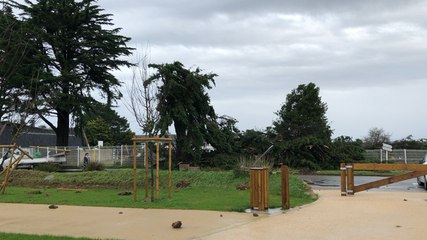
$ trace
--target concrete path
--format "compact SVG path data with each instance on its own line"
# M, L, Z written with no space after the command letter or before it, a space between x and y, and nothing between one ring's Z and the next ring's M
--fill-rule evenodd
M421 240L427 237L427 192L362 192L350 197L341 197L337 190L318 190L319 200L312 204L299 208L294 208L282 214L272 216L261 214L258 218L249 213L237 213L206 211L176 210L162 210L61 206L57 209L49 209L47 205L7 204L0 203L0 231L39 234L62 235L81 237L124 239L192 239L217 240L231 239L235 240L244 239L280 239L305 240L362 239L379 240L402 239ZM180 219L183 223L183 229L172 229L171 223Z

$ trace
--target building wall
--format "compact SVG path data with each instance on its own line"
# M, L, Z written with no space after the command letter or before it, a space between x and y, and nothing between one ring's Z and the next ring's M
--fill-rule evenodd
M46 129L33 127L27 127L18 137L16 140L16 144L21 147L40 146L56 146L56 135L54 131L50 129ZM0 144L5 145L14 144L10 141L12 141L12 127L8 124L3 131L0 136ZM70 130L69 142L69 146L82 146L82 142L81 138L77 136Z

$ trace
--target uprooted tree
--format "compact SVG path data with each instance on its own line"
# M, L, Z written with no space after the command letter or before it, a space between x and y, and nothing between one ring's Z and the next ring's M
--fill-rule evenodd
M220 140L221 132L217 122L217 117L213 108L210 104L210 98L206 92L206 89L211 89L214 79L217 75L213 73L204 74L201 69L186 69L182 63L178 62L168 64L149 64L149 67L154 68L157 72L147 79L145 84L152 84L156 82L160 82L159 86L157 111L159 111L159 120L156 126L162 135L167 134L170 126L174 125L176 136L176 160L193 163L200 159L203 151L202 147L206 144L212 144L216 149L221 147Z

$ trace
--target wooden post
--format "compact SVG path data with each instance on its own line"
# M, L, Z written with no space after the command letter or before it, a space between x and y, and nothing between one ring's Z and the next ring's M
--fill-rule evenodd
M341 183L341 196L345 196L347 195L346 182L346 170L345 163L341 163L340 166Z
M169 192L168 195L170 199L172 195L172 181L171 177L172 173L171 174L172 168L172 160L171 156L172 152L172 138L148 137L144 138L133 138L134 148L133 152L134 156L134 201L136 201L136 185L137 187L136 180L136 143L141 142L145 144L145 160L144 158L145 165L145 190L146 188L145 195L148 199L149 180L148 171L151 170L151 201L155 201L154 193L154 189L156 192L156 200L160 200L159 187L160 183L159 179L160 171L160 143L165 142L169 143L169 163L168 184L168 188ZM154 170L152 161L149 161L149 148L150 142L156 142L156 174L154 178Z
M171 179L172 163L172 157L171 159L172 151L172 144L173 143L169 142L168 147L168 197L171 198L172 183Z
M269 192L268 185L268 168L251 168L250 171L250 205L251 209L258 208L259 211L263 211L268 208L268 203L269 199L268 192Z
M353 164L349 164L346 166L347 172L347 194L350 195L354 195L354 177L353 168Z
M284 165L281 167L282 183L282 209L289 209L290 207L290 201L289 182L289 171L288 166Z
M159 142L157 142L156 145L156 184L155 182L156 186L156 200L159 200Z
M134 202L136 202L137 196L137 187L136 170L136 143L134 140L133 145L133 166L134 182L133 186L134 194Z
M144 153L145 169L145 199L149 198L148 197L149 185L149 163L148 159L149 153L148 144L146 141L144 144L144 149L145 155Z

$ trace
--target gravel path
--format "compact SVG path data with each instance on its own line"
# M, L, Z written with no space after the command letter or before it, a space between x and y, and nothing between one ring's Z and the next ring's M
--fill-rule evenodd
M0 231L38 234L63 235L81 237L124 239L160 239L165 240L194 239L217 240L231 239L235 240L244 239L290 239L294 240L305 239L321 240L346 239L367 239L374 240L405 239L418 240L425 239L427 232L427 192L362 192L350 197L341 197L339 191L333 190L318 190L319 200L307 206L292 209L282 214L273 215L261 214L256 218L250 213L236 213L211 211L169 210L60 206L56 209L49 209L47 205L9 204L0 203ZM171 224L179 220L184 223L181 229L172 229Z

